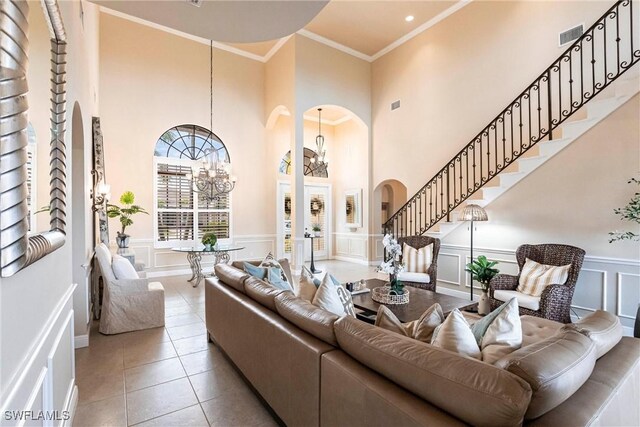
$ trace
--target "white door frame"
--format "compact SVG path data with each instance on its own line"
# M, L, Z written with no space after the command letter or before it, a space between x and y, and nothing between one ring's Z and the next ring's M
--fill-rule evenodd
M333 199L332 188L332 184L328 183L306 182L304 185L306 193L307 188L318 187L327 189L327 200L325 201L326 207L327 220L325 226L325 233L326 255L315 259L331 259L333 253L332 249L333 237L333 214L332 205ZM291 256L284 253L284 210L281 203L283 199L285 186L291 187L291 182L288 180L277 180L277 191L276 214L277 228L276 245L278 258L289 257ZM310 252L307 254L306 248L309 243L305 243L305 261L310 256Z

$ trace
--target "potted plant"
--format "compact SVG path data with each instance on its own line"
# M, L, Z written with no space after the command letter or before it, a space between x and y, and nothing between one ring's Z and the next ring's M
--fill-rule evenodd
M472 276L472 280L478 281L481 285L482 293L478 307L478 314L485 315L490 312L490 303L488 295L489 288L489 284L492 278L499 273L499 270L493 267L499 263L496 261L489 261L483 254L476 259L466 265L465 271L470 272Z
M618 208L614 209L614 213L619 216L621 220L632 222L640 225L640 192L635 192L633 196L630 200L627 205L622 208ZM627 240L636 241L640 240L640 235L639 235L631 231L622 232L617 231L608 233L611 237L608 243L611 243L622 240ZM640 185L640 179L632 178L627 182L630 184Z
M313 224L312 225L312 230L314 233L315 237L320 237L322 229L320 224L319 223L315 223Z
M122 227L120 231L117 232L116 242L119 248L127 248L128 246L130 236L125 233L127 227L133 224L132 216L139 213L149 214L142 207L134 204L135 197L132 191L125 191L119 199L122 206L111 204L107 204L107 214L109 218L119 218Z
M212 251L215 246L217 241L217 237L214 233L210 232L208 232L203 235L202 240L201 240L207 251Z
M409 292L404 288L404 284L398 279L398 274L404 270L404 266L400 261L402 250L401 245L388 234L383 237L383 245L385 249L386 258L377 269L378 272L389 274L389 285L381 288L374 288L372 291L372 297L375 301L387 304L403 304L409 302Z

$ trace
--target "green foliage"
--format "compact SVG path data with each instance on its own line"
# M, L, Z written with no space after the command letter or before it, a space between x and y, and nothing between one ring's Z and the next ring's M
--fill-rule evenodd
M614 209L614 213L620 217L620 220L632 222L640 225L640 192L635 192L633 196L627 205L621 208ZM623 240L640 241L640 235L630 231L622 232L616 231L608 233L611 237L608 243L612 243L616 241ZM640 186L640 180L632 177L628 182L629 184L634 183Z
M215 245L217 241L217 237L214 233L210 232L208 232L203 235L202 239L202 243L205 245L209 245L213 246Z
M477 259L466 265L465 271L472 273L472 279L482 284L482 291L488 291L490 282L493 277L499 273L499 269L493 268L499 262L495 261L489 262L485 255L480 255Z
M390 292L394 293L397 295L402 295L404 290L404 286L405 286L400 280L395 277L390 281Z
M313 232L318 232L322 231L321 225L318 223L313 223L311 227Z
M112 204L107 204L107 214L109 218L119 218L122 227L120 233L124 234L127 227L132 225L133 223L131 216L140 213L148 214L142 206L134 205L135 197L132 191L126 191L120 196L120 201L123 206L120 206Z

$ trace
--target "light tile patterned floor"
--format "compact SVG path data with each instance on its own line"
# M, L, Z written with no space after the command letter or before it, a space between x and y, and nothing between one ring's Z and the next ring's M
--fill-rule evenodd
M74 422L75 427L113 426L276 426L275 421L217 348L207 342L204 320L204 283L195 289L186 280L187 276L159 278L165 288L166 327L108 336L99 334L97 321L92 327L89 347L76 350L76 379L79 389L79 403ZM324 270L318 277L322 277L327 270L342 281L352 281L362 278L376 277L372 267L337 261L318 261L315 267Z

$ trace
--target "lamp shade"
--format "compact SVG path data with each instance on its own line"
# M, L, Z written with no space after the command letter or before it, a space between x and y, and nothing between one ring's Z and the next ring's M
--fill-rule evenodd
M486 211L481 207L475 204L469 204L462 210L459 216L459 220L464 221L487 221L488 217Z

